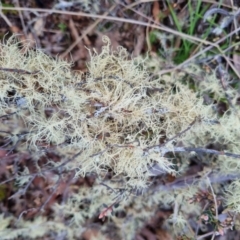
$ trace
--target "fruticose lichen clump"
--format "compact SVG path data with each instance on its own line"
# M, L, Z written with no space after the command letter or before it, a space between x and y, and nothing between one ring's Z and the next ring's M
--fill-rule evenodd
M198 98L196 94L180 83L170 84L163 83L159 80L152 79L144 66L144 60L136 59L130 59L126 49L120 47L115 51L111 50L109 39L105 36L103 40L106 44L99 55L94 51L88 64L88 74L82 74L72 73L70 69L71 65L63 61L51 59L39 51L27 50L24 55L18 48L18 44L12 40L2 47L0 59L0 65L13 69L21 69L21 71L0 71L1 80L0 85L1 89L0 104L1 114L14 114L13 118L6 120L4 130L15 133L8 137L18 143L17 148L25 148L29 150L38 152L51 146L56 146L56 150L62 155L62 163L75 154L75 158L62 166L68 170L76 169L76 175L84 175L89 172L95 172L102 178L109 169L114 172L114 176L120 176L124 183L131 187L141 188L146 187L151 173L150 169L157 164L159 169L164 173L177 174L173 163L162 154L159 145L185 129L194 121L209 118L211 109L203 105L203 101ZM173 147L174 141L168 141L166 146L167 150ZM13 129L13 124L17 124L17 128ZM19 137L16 141L16 133Z

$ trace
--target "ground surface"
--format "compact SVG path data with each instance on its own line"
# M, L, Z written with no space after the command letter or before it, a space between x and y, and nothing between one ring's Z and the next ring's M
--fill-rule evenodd
M239 16L234 18L232 22L217 35L212 33L210 29L219 26L224 20L225 14L217 11L208 14L215 17L213 26L209 27L209 23L205 21L204 16L208 10L220 7L227 12L236 12L239 6L238 1L227 0L223 1L189 1L182 0L176 1L134 1L130 0L120 1L101 0L97 1L75 1L71 2L61 1L34 0L29 1L13 0L5 0L1 3L3 8L0 13L0 40L8 39L12 34L19 34L18 37L21 41L32 40L32 48L42 49L47 55L73 62L73 70L80 70L87 73L86 64L89 60L89 50L94 48L97 52L101 52L102 45L102 36L107 35L110 39L113 50L121 45L128 50L132 57L149 55L154 57L158 56L160 61L165 60L159 71L164 71L190 60L195 61L208 46L207 41L214 43L218 41L225 55L224 63L229 71L239 76L240 72L239 57L237 48L229 52L225 51L228 47L237 43L237 35L233 34L224 40L225 36L235 31L239 33ZM45 210L44 215L51 214L51 205L68 195L67 185L71 190L86 185L91 187L94 181L94 177L87 177L72 181L73 175L69 173L69 182L62 182L58 187L58 191L51 194L50 187L51 183L37 176L26 188L25 194L17 201L10 197L17 192L14 182L9 182L0 189L0 197L1 201L0 212L11 213L17 216L24 213L26 220L38 215L39 211L28 211L28 209L38 207ZM159 209L152 218L146 220L145 226L138 230L135 239L142 240L172 239L171 234L162 228L162 222L172 214L173 209ZM1 180L4 181L10 177L15 166L11 159L19 153L15 152L9 156L9 161L1 164L0 169ZM230 231L220 237L214 239L240 239L238 231ZM191 167L184 177L190 176L204 168L193 161ZM97 230L90 229L83 234L82 239L93 239L93 236L98 234ZM175 177L167 176L163 179L157 179L155 184L175 182ZM211 239L212 235L200 238L204 234L208 235L213 230L211 225L205 233L202 229L198 239ZM18 161L23 164L28 164L28 155L20 154ZM226 103L220 102L217 107L219 112L227 110ZM205 64L205 56L197 59L207 69L212 66ZM95 224L104 224L100 219L95 218L88 220ZM5 156L7 152L4 148L0 152L1 157ZM50 153L49 157L58 161L58 157ZM214 55L214 50L209 47L209 51ZM180 239L187 239L183 235ZM42 164L46 161L42 158ZM7 168L9 173L5 173Z

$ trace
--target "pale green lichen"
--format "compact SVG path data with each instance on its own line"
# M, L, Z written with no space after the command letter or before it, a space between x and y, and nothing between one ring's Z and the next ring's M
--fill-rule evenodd
M54 151L59 157L59 163L49 158L47 164L60 172L75 171L75 178L94 173L98 175L95 185L90 188L83 186L70 196L66 201L52 206L54 220L35 218L33 222L23 221L16 224L17 231L10 233L10 218L2 216L3 233L15 238L19 236L40 237L50 232L64 232L69 239L80 235L85 229L80 228L87 220L98 216L104 204L111 205L118 197L121 204L116 210L126 213L127 218L121 219L115 216L108 217L117 227L116 236L123 239L133 239L135 232L143 226L145 219L152 217L159 204L164 208L181 205L181 211L175 211L168 222L167 227L174 226L175 234L188 231L186 214L200 212L200 207L190 205L186 200L194 194L193 190L160 191L143 193L151 183L152 171L155 167L161 175L168 174L176 176L184 173L188 170L189 154L178 156L173 152L175 147L204 147L212 143L221 143L223 150L239 153L239 118L235 111L229 110L219 117L213 104L205 106L202 94L214 92L213 100L217 101L226 95L213 72L206 77L207 81L198 83L199 91L194 91L182 83L185 74L175 73L151 78L146 65L153 67L157 63L140 59L131 59L125 49L121 47L112 52L109 38L103 37L104 45L101 53L89 51L91 57L86 74L72 72L70 63L48 57L39 51L28 50L23 55L16 41L12 39L6 44L1 44L0 59L0 66L23 71L0 71L0 115L7 115L0 123L2 138L11 142L11 146L17 145L14 150L21 152L28 152L34 166L39 172L45 169L46 165L38 165L38 161L50 147L54 146ZM238 160L224 156L219 156L214 159L206 157L203 161L215 170L226 174L239 172ZM238 213L238 183L236 180L226 190L226 204ZM16 181L19 185L19 191L24 191L23 187L31 180L27 166L21 173L17 172ZM116 192L109 193L106 187L97 185L97 181L105 181L109 171L113 177L106 183L113 189L123 189L122 193ZM201 74L199 68L195 65L186 67L190 73ZM230 88L227 93L236 103L235 90ZM138 190L144 190L141 196L133 197L129 194ZM55 173L51 177L53 184L57 182ZM31 227L31 224L39 229L35 233ZM169 157L165 155L170 152L174 153ZM156 76L158 72L152 69ZM41 176L48 174L41 172ZM164 145L162 150L160 144Z

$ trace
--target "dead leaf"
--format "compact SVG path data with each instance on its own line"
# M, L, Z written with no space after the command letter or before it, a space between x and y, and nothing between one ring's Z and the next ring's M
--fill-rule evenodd
M239 74L240 74L240 54L234 53L233 56L233 62L234 66Z
M33 29L34 27L35 33L37 36L42 36L44 28L45 23L44 22L43 18L39 18L35 23Z
M152 12L154 21L159 24L160 20L159 22L160 10L160 6L158 1L156 1L153 3L153 7Z

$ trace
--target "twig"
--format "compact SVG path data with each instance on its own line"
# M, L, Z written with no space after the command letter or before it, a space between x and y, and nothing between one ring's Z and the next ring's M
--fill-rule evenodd
M72 161L76 158L82 154L83 150L80 151L71 158L62 163L58 166L57 166L53 168L49 170L52 170L57 169L62 167L68 163Z
M192 128L192 126L196 123L198 118L195 118L189 125L187 128L177 134L173 137L167 140L167 141L160 145L155 145L145 148L144 151L146 151L146 152L150 150L151 149L165 146L168 143L177 138L181 136Z
M102 211L99 216L99 219L102 219L104 222L105 217L109 214L107 213L112 213L113 211L113 207L114 205L119 203L120 201L121 203L121 199L117 199L117 200L113 202L110 206L108 206L102 210Z
M88 33L92 31L103 19L100 19L100 18L96 21L85 30L81 35L82 36L78 36L74 43L63 53L60 55L60 59L61 58L67 57L65 56L76 46L86 37ZM107 17L107 16L116 6L117 5L113 5L109 10L102 15L103 17Z
M58 187L60 184L61 177L60 176L52 192L48 197L46 201L40 206L42 207L37 208L33 208L22 211L18 218L19 221L24 213L25 214L29 212L30 211L35 210L39 213L38 214L43 210L46 205L51 199L53 195L56 191Z
M188 147L174 147L170 149L166 147L163 145L156 145L148 147L144 149L143 150L146 154L149 150L154 148L155 151L159 152L163 156L168 153L171 152L190 152L203 153L216 155L233 157L234 158L240 158L240 154L230 153L231 152L220 151L212 149L208 149L199 147L200 148Z
M7 199L9 200L14 198L18 196L25 195L27 190L35 178L36 177L36 173L35 175L33 175L27 184L24 189L20 189L10 197ZM21 177L23 176L18 176Z
M48 202L49 202L56 191L60 184L61 179L62 179L60 175L59 178L55 185L55 186L52 192L48 197L47 199L38 210L38 212L40 212L44 209Z
M19 112L20 111L17 111L9 114L7 114L0 116L0 118L2 118L7 117L15 114Z
M200 179L198 174L190 176L189 176L176 179L175 181L164 185L154 187L153 190L156 191L170 191L174 190L188 187L195 184L195 182L197 182L196 185L199 181L199 179ZM240 174L223 175L223 174L218 173L214 174L212 172L209 176L210 181L212 184L217 183L222 183L228 181L232 181L239 178L240 176Z
M165 149L162 150L162 151L164 154L168 152L193 152L202 153L218 155L227 156L235 158L240 158L240 154L231 153L229 152L219 151L212 149L200 148L184 147L177 147L173 148L173 150Z
M13 25L12 24L2 11L1 8L1 1L0 3L0 17L2 17L9 27L12 28Z
M94 157L98 155L101 155L105 152L110 148L116 147L121 148L132 148L133 146L133 144L132 146L130 142L129 144L125 145L114 144L110 145L111 144L107 145L107 147L103 150L89 156L90 157Z
M169 142L170 142L175 139L182 136L182 135L191 129L193 125L197 122L197 118L195 118L194 121L192 121L186 129L180 132L173 137L169 139L165 142L164 143L163 145L165 145Z
M218 221L218 206L216 198L216 196L212 187L212 185L210 181L209 177L207 177L207 180L211 190L214 201L215 207L215 216L216 214L215 218L216 216L216 221Z
M59 166L53 167L49 169L43 170L36 173L26 174L27 175L22 175L22 177L28 177L26 176L32 177L33 175L37 175L36 176L47 172L55 170L62 167L66 164L72 161L77 157L81 155L82 151L80 151L71 158L60 164ZM4 181L0 182L0 185L2 185L8 182L15 180L17 176L15 176L13 177L8 179Z
M6 10L25 11L33 11L49 13L51 14L54 13L63 15L64 13L65 15L80 16L94 18L113 21L122 22L139 25L147 27L151 27L157 29L179 36L190 41L197 42L202 42L202 43L207 45L211 45L211 47L217 47L219 46L215 43L192 36L172 29L165 26L161 26L154 24L149 24L145 22L139 21L132 19L121 18L109 16L93 14L91 14L80 12L63 11L54 9L49 10L49 9L34 8L14 7L0 7L0 9Z
M116 191L114 189L107 185L102 182L99 184L104 186L109 190L110 190L115 193Z
M24 22L23 16L21 10L19 13L20 19L23 29L23 31L25 35L26 38L27 35L27 31L26 26ZM19 0L15 0L16 2L17 7L20 7Z
M208 233L207 233L197 237L196 240L206 239L206 237L210 236L216 233L213 231Z
M34 75L40 72L39 70L31 72L25 70L12 68L4 68L0 67L0 71L4 71L16 73L21 74L29 74Z
M214 239L216 235L216 232L214 232L212 236L211 240L215 240Z

